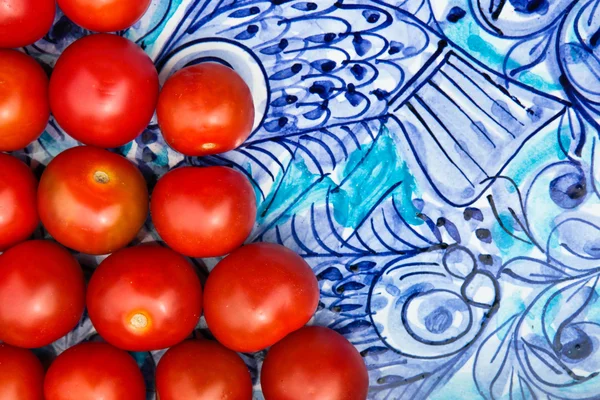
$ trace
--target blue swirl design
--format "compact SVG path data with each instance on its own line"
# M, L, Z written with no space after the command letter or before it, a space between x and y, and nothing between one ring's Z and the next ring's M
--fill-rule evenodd
M598 161L600 4L595 0L157 0L139 23L120 34L138 43L154 59L163 83L175 70L201 62L220 62L238 71L252 89L257 117L252 135L240 149L224 154L201 158L181 156L165 144L155 120L134 142L115 150L137 163L151 188L164 172L180 165L227 165L242 171L253 184L259 209L257 223L249 241L271 241L291 247L311 264L319 280L322 300L312 323L331 327L347 337L360 351L371 374L369 399L597 399L600 367L600 309L598 305L600 266L600 165ZM54 26L44 39L24 49L51 71L62 49L87 33L58 12ZM42 137L18 155L39 174L57 153L77 144L52 119ZM48 358L83 340L101 340L86 316L68 336L37 352ZM148 399L154 399L153 371L164 351L134 354L147 379ZM243 355L255 383L255 399L263 400L258 379L264 352ZM135 243L160 240L149 219ZM88 276L101 259L77 254ZM218 260L191 260L204 276ZM211 337L203 321L193 335ZM48 236L41 228L37 237Z

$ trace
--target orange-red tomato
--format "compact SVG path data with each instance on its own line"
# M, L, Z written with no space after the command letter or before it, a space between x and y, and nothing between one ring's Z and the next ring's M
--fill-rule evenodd
M89 30L99 32L113 32L127 29L138 21L144 15L152 0L58 0L58 4L61 9L68 18L77 24Z
M84 342L68 349L59 355L51 365L46 375L44 383L44 390L45 400L146 400L146 394L144 378L134 359L129 354L110 345L105 343Z
M0 252L28 238L34 231L39 223L36 195L37 187L37 181L30 169L23 162L7 154L0 153Z
M55 240L68 247L84 253L97 255L110 253L125 246L134 239L145 221L148 211L148 192L144 178L135 165L120 155L98 148L82 146L69 149L61 153L50 162L42 175L38 190L38 209L42 223Z
M158 122L165 140L174 149L188 156L202 156L221 153L237 148L247 139L252 130L255 114L252 96L249 88L240 76L232 69L217 63L202 63L181 69L166 81L160 94L157 107Z
M294 252L280 245L268 243L255 243L243 247L233 252L215 266L209 275L205 288L204 300L206 321L211 331L218 341L231 349L241 352L251 352L258 351L270 346L307 323L315 312L319 299L319 289L316 277L308 264Z
M44 400L43 391L44 369L38 358L29 350L18 348L5 344L0 344L0 400Z
M53 242L41 240L34 240L21 243L8 250L0 256L0 340L12 345L28 348L42 347L59 339L76 326L82 316L85 304L85 285L83 273L76 259L64 248Z
M143 50L132 42L122 37L108 34L97 34L84 37L71 44L62 54L58 60L51 76L49 88L51 110L57 122L72 137L85 144L109 148L121 146L129 142L142 133L150 121L154 113L159 90L158 75L153 63Z
M236 353L213 341L203 340L187 340L169 349L160 360L156 370L156 391L161 400L179 400L184 399L207 400L223 399L232 400L252 400L252 381L248 370L242 359Z
M54 0L2 0L0 3L0 48L13 48L25 46L33 43L42 38L50 29L54 20L56 6Z
M33 58L14 50L0 49L0 151L12 151L24 148L39 137L46 127L50 113L48 93L48 79L43 69ZM2 36L0 32L0 42Z
M200 281L192 265L182 256L167 248L156 245L143 245L124 249L114 253L102 262L93 274L88 286L87 303L90 319L101 336L110 343L122 349L133 351L145 351L163 349L179 343L192 333L200 318L202 309L202 289Z
M368 391L368 373L364 362L357 349L341 335L330 329L322 327L305 327L289 335L270 349L264 361L261 372L261 384L265 400L304 400L308 399L331 400L366 400Z
M243 174L227 167L185 167L170 171L159 180L154 189L151 201L151 211L153 222L161 238L173 249L183 254L194 257L212 257L225 255L240 246L249 235L254 225L256 216L256 200L252 186Z

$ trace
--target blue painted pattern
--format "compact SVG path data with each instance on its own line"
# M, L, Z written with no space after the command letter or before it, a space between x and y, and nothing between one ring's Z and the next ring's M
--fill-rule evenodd
M253 91L257 117L253 133L242 147L226 154L200 158L182 156L165 145L155 121L132 143L115 150L136 162L151 186L170 168L185 165L229 165L245 173L254 186L259 209L257 223L249 240L283 243L305 257L319 278L322 299L312 324L328 326L343 334L359 349L370 371L370 399L597 399L600 383L600 285L600 198L596 144L600 124L600 2L592 0L238 0L154 0L147 15L131 29L119 33L140 44L155 61L162 83L179 68L205 61L218 61L237 70ZM51 69L63 48L86 33L59 13L52 31L41 41L25 49ZM39 171L61 150L76 145L52 119L41 139L19 154ZM81 340L98 340L90 321L86 317L71 334L39 352L59 352ZM148 399L154 399L153 370L163 352L135 354L147 377ZM255 399L262 399L257 375L265 352L243 355L256 383ZM137 241L159 240L149 220ZM192 260L204 274L219 260ZM77 255L90 273L100 259ZM202 321L196 335L210 335Z

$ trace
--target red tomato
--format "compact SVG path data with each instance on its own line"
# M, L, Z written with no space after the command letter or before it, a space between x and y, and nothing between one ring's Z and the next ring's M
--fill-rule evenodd
M53 242L41 240L33 240L16 245L0 256L0 340L12 345L28 348L44 347L65 335L75 327L83 314L85 298L85 285L83 273L76 259L64 248Z
M156 370L156 385L157 393L161 400L177 400L184 399L207 400L221 399L234 400L252 400L252 381L248 370L242 359L234 352L213 341L203 340L188 340L169 349L161 359Z
M85 342L74 346L61 353L51 365L46 375L44 383L44 390L45 400L146 400L146 394L144 378L135 361L129 354L106 343Z
M153 191L151 202L151 213L154 224L161 238L171 247L180 253L194 257L208 257L223 256L240 246L246 239L254 226L256 215L256 200L252 186L242 173L226 167L185 167L170 171L159 180Z
M171 250L157 245L143 245L135 247L123 249L113 254L103 261L93 274L88 286L87 303L90 318L97 331L105 340L118 347L132 351L145 351L163 349L179 343L192 333L200 318L202 309L202 287L194 269L185 258Z
M81 252L94 255L107 254L125 246L134 239L145 221L148 211L148 192L144 178L134 164L120 155L98 148L81 146L69 149L61 153L51 161L43 173L38 190L38 209L42 223L54 239L66 246Z
M261 384L265 400L304 400L308 399L331 400L363 400L367 398L369 380L367 369L361 356L354 346L341 335L330 329L322 327L305 327L291 334L275 345L268 352L263 364L261 374Z
M48 94L48 79L43 69L33 58L14 50L0 50L0 151L12 151L24 148L30 143L38 138L45 129L49 118L50 112Z
M0 47L9 48L13 48L25 46L33 43L42 38L50 29L54 20L56 8L54 0L4 0L0 2Z
M311 318L317 307L319 299L319 289L316 277L308 264L294 252L280 245L268 243L256 243L239 248L217 264L210 274L205 286L204 302L205 306L205 318L210 330L219 342L233 350L241 352L252 352L261 350L272 345L290 333L305 325Z
M105 0L101 1L95 0L58 0L58 4L61 9L68 18L77 24L89 30L99 32L113 32L127 29L137 22L143 15L149 7L151 0Z
M43 393L44 369L40 361L31 351L10 346L6 344L0 344L0 400L44 400Z
M30 169L21 161L6 154L0 153L0 252L28 238L34 231L39 223L36 195L37 187L37 181Z
M255 114L253 100L250 90L242 78L232 69L217 63L203 63L181 69L169 78L164 85L159 97L157 109L158 122L165 140L174 149L188 156L202 156L221 153L237 148L247 139L252 130Z
M50 80L50 104L54 117L62 128L75 139L86 144L109 148L121 146L132 140L144 131L151 119L155 109L159 88L157 71L149 57L134 43L122 37L106 34L98 34L85 37L76 41L65 50L58 60Z

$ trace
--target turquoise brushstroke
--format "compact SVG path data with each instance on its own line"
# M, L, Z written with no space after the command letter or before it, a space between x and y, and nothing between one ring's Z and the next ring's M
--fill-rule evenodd
M395 198L400 212L407 222L414 225L421 225L423 221L417 218L418 211L412 203L412 198L418 194L418 188L414 177L395 146L394 140L386 127L382 127L378 137L373 142L362 146L350 154L347 161L336 169L342 172L337 185L330 176L323 176L310 170L303 159L295 159L288 165L286 174L280 171L270 192L262 202L257 191L258 211L257 224L262 225L276 219L278 224L288 220L295 214L309 209L313 203L323 206L329 190L334 220L343 227L356 228L378 202L396 183L403 182L387 196Z

